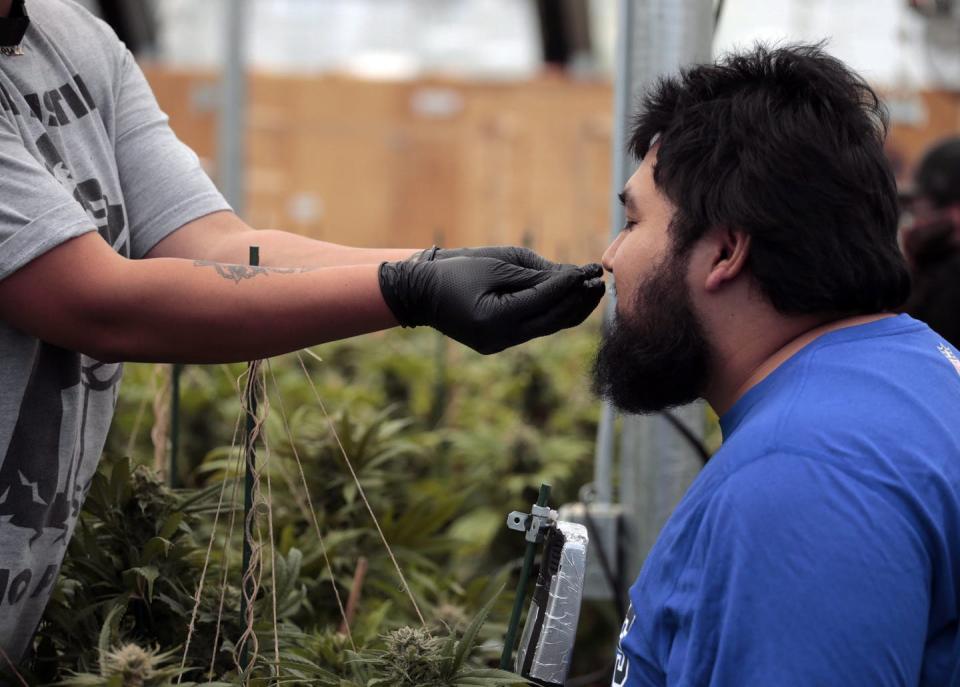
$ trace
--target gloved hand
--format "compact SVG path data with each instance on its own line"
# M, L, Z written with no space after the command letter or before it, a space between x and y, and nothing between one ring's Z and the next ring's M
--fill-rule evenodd
M481 353L494 353L511 346L579 324L598 304L604 292L601 265L591 264L583 267L559 266L555 269L533 269L519 266L489 257L453 257L438 260L390 262L381 263L379 274L380 288L386 303L400 324L406 327L428 325Z
M424 261L441 260L456 257L485 257L494 258L516 266L539 270L554 269L571 266L558 264L548 260L529 248L513 246L493 246L472 248L442 249L435 246L419 252L409 259L416 261Z

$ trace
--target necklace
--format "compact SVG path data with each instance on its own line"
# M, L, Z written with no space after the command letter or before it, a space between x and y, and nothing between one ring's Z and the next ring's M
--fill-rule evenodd
M21 44L30 22L25 7L25 0L15 0L8 17L0 19L0 56L8 57L25 55Z

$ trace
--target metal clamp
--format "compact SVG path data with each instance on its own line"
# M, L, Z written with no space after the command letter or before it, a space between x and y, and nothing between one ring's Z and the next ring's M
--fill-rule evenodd
M536 544L542 543L547 530L557 524L558 512L546 506L534 505L529 514L521 511L512 511L507 518L507 525L509 529L526 533L525 538L528 542Z
M522 568L514 600L514 604L507 630L500 662L500 668L507 671L510 667L512 654L523 606L527 582L530 576L538 543L542 541L545 533L556 521L557 513L548 508L548 503L551 489L549 484L544 483L540 486L537 503L533 507L530 514L517 511L511 512L506 519L508 528L517 531L525 532L526 545Z

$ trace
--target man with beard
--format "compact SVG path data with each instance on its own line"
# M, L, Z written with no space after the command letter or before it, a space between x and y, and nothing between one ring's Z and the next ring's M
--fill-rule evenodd
M641 163L622 193L628 222L602 259L619 293L615 323L604 339L594 371L597 390L625 412L648 413L704 397L720 416L725 444L706 466L665 525L630 593L631 608L622 630L614 686L960 685L960 362L956 351L926 324L892 312L907 296L910 281L897 245L896 186L883 153L886 113L867 83L817 46L760 48L662 80L645 96L629 146Z

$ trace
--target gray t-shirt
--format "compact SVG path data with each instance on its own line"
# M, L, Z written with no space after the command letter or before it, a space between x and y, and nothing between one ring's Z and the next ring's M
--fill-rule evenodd
M139 259L167 235L191 220L229 207L199 165L198 157L175 137L132 56L109 27L71 0L26 0L31 23L23 41L23 56L0 56L0 281L60 243L94 230L124 257ZM13 659L23 656L43 612L104 443L113 412L122 368L43 342L0 321L0 646Z

